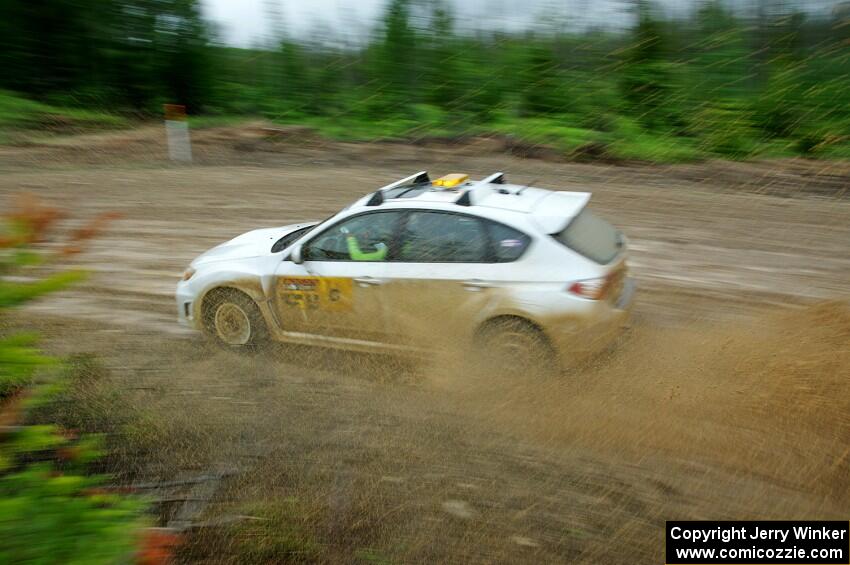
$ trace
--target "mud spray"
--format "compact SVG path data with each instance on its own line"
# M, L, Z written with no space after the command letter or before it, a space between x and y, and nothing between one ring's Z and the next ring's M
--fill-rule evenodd
M841 301L772 312L762 305L812 290L812 296L839 296L846 291L847 210L829 200L726 196L732 185L689 185L692 168L664 171L570 167L574 184L593 189L604 212L635 237L635 271L645 282L634 327L614 349L552 380L525 373L498 377L476 366L468 348L458 347L452 313L420 293L421 306L406 312L422 340L435 342L436 356L423 362L276 345L260 355L243 356L206 345L199 337L174 336L172 279L198 251L222 240L222 234L327 215L349 201L374 174L374 163L359 168L293 167L283 190L278 169L197 168L189 170L60 171L36 177L60 203L78 199L96 207L126 211L128 218L91 256L98 285L34 312L45 341L57 354L90 351L109 369L101 385L84 391L76 406L81 428L111 432L115 480L128 483L179 479L221 470L233 472L198 519L209 526L194 530L185 549L187 559L211 562L514 562L661 563L664 519L846 518L849 505L850 311ZM567 168L515 161L510 165L533 179L542 168L550 186L561 186ZM246 195L220 222L210 223L206 210L232 201L236 184ZM4 176L9 191L36 178L29 172ZM472 160L481 171L503 166L500 162ZM809 178L780 172L795 188ZM133 201L116 184L139 188ZM668 239L675 229L683 230L683 241ZM749 287L727 283L746 275ZM659 213L659 200L678 213ZM286 199L285 212L267 203ZM670 273L684 273L691 278L670 280Z
M638 322L617 348L567 372L561 379L527 381L521 377L496 379L465 367L462 359L445 353L426 371L426 379L478 419L503 432L551 446L580 446L595 450L605 450L636 462L652 454L722 466L733 472L758 475L833 500L850 501L850 310L847 303L835 301L798 309L764 313L733 325L696 323L684 328L657 328Z
M217 539L203 533L191 547L192 557L242 555L249 550L268 557L268 544L287 543L321 561L349 560L359 553L400 561L541 562L648 562L662 558L658 524L671 517L726 518L838 517L847 506L850 483L850 310L844 302L830 302L804 308L763 313L733 325L701 323L667 329L638 322L618 347L554 379L524 374L497 377L471 364L468 352L453 346L450 329L439 333L419 324L440 346L433 360L415 363L379 357L286 348L250 361L220 354L202 364L215 374L253 374L237 388L255 404L212 414L203 408L214 401L198 396L199 412L218 424L224 416L230 429L214 451L245 460L246 448L253 456L240 478L231 484L217 511L223 514L248 513L260 519Z

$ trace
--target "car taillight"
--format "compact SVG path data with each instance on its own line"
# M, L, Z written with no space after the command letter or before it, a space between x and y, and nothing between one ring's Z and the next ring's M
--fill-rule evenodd
M606 295L610 285L610 280L607 276L602 278L590 279L572 282L568 287L568 291L583 298L594 300L602 300Z

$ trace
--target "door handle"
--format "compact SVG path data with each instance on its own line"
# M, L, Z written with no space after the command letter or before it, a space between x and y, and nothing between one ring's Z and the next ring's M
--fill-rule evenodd
M486 281L481 280L477 279L471 279L473 280L468 280L463 283L464 289L471 291L479 291L483 289L490 288L494 286L493 284Z
M383 284L383 280L372 277L367 276L365 277L356 277L353 279L356 283L362 287L374 286L378 286Z

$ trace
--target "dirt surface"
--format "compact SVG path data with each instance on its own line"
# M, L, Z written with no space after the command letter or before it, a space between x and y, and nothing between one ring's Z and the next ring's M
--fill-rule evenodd
M580 165L520 159L473 146L333 145L313 138L284 140L254 131L216 130L199 135L196 166L180 167L162 163L162 144L153 130L0 151L0 207L9 206L15 193L30 192L71 211L78 222L98 212L119 211L125 215L77 261L94 273L87 285L44 300L25 310L26 323L43 329L48 346L59 353L89 351L103 359L122 398L112 409L145 415L132 441L148 441L149 451L124 462L128 476L168 477L215 468L237 470L206 517L243 516L238 527L193 536L186 558L214 563L245 555L268 560L295 555L325 561L662 563L665 519L846 519L850 505L850 309L850 207L847 164L798 162L739 164L710 163L672 167ZM276 347L259 356L245 357L217 350L176 325L172 293L179 274L196 254L246 230L326 217L370 189L422 169L483 175L502 169L513 182L593 191L593 206L629 235L632 267L640 286L634 324L615 350L559 380L494 380L446 353L421 366L386 358Z

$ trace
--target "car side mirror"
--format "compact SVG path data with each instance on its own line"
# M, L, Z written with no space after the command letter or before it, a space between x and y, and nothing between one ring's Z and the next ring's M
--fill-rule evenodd
M302 247L301 245L296 245L293 249L290 254L290 259L296 264L303 264L304 262Z

